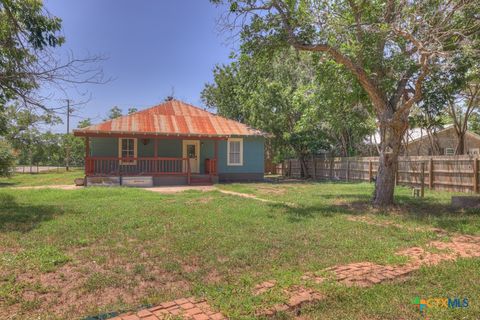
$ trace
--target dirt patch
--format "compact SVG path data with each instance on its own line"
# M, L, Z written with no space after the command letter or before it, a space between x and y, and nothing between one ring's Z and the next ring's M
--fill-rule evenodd
M154 265L147 265L143 274L136 274L132 272L136 267L132 264L117 264L101 265L90 262L79 265L70 263L58 268L55 272L45 273L38 273L31 271L17 275L15 280L16 284L22 284L21 301L3 308L0 312L0 318L7 317L12 314L20 312L22 302L34 301L36 306L34 311L28 311L29 316L47 313L59 317L63 317L67 314L83 315L90 310L94 310L108 305L120 303L124 305L139 305L149 293L161 291L169 293L174 292L184 292L190 290L190 283L181 279L176 279Z
M448 231L440 228L424 227L412 227L396 223L392 221L385 221L379 220L366 216L351 216L346 219L350 221L361 222L371 225L382 227L393 227L401 229L405 229L416 232L417 231L428 231L433 232L439 236L444 236L448 234Z
M268 291L276 285L276 280L268 280L270 281L266 281L259 284L254 287L253 292L254 295L259 295L264 293Z
M460 236L453 237L450 242L446 242L434 241L430 243L430 246L440 250L447 250L451 252L455 255L464 258L471 258L480 257L480 236L474 236L458 235Z
M319 276L312 272L306 272L301 278L302 280L316 283L317 284L323 283L322 282L326 279L322 276Z
M258 191L264 193L278 195L283 195L287 193L287 191L283 186L281 187L272 187L261 186L254 188Z
M212 197L208 197L202 196L202 197L197 199L191 200L186 201L185 204L187 205L191 205L206 204L210 203L214 198Z
M203 278L206 283L213 284L217 284L221 282L225 278L215 269L213 269Z

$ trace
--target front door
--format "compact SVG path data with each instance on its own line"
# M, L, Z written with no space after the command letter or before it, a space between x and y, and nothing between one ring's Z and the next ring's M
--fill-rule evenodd
M200 165L200 141L198 140L183 140L183 158L188 158L189 160L191 171L193 173L199 173Z

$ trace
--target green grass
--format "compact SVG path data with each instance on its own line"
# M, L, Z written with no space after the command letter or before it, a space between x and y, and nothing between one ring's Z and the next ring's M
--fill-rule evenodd
M380 263L404 263L405 259L394 254L398 249L424 245L438 236L429 227L441 227L453 232L480 234L480 218L477 212L452 212L448 207L450 194L427 192L424 200L410 198L408 188L399 188L397 198L401 208L387 212L376 212L366 204L372 192L371 184L315 183L265 184L222 185L218 187L255 194L273 200L296 203L295 206L263 202L223 194L217 191L207 193L191 191L178 194L163 195L140 189L114 188L90 188L78 190L18 190L0 187L0 319L16 313L18 319L35 316L41 318L73 318L110 311L127 309L191 295L207 297L211 304L232 319L253 319L255 311L274 304L285 299L281 289L301 282L300 278L306 271L318 271L337 264L364 261ZM336 284L319 285L318 289L327 295L327 300L305 309L304 316L314 319L414 319L419 317L410 301L415 297L464 296L471 300L471 306L463 311L435 310L432 319L474 319L479 313L479 259L446 263L417 271L407 282L384 284L367 289L349 288ZM270 294L252 297L251 290L256 284L269 279L277 279L279 285ZM348 220L353 215L394 222L409 228L381 227ZM51 181L49 173L34 176L39 180ZM17 182L23 186L29 182Z
M15 173L12 177L8 178L0 178L0 187L16 187L31 186L54 185L73 185L75 178L81 178L85 176L83 170L77 169L72 169L68 172L58 172L54 171L37 173L29 174L31 173Z

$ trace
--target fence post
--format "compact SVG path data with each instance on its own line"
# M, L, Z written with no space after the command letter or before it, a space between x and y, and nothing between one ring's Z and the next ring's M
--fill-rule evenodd
M346 167L347 165L346 170L346 180L348 183L350 176L350 162L347 158Z
M369 182L371 183L373 180L373 171L372 162L373 161L369 160Z
M313 179L316 180L316 159L315 155L312 155L312 159L313 171Z
M433 189L434 174L433 167L433 158L431 157L429 161L429 189Z
M421 183L421 196L423 199L424 195L425 177L425 163L423 162L421 162L420 183Z
M333 157L331 158L330 159L330 180L333 180L333 169L334 163L335 161Z
M397 160L397 162L395 166L395 186L398 186L399 182L399 165L400 161Z
M473 160L473 189L475 193L478 193L478 159L476 158L474 159Z

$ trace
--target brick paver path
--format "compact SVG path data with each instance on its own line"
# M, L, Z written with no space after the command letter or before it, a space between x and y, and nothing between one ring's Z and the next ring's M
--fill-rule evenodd
M480 236L459 235L452 237L450 242L432 241L426 246L440 250L441 252L430 252L418 247L407 248L397 252L397 254L409 257L409 262L404 265L381 265L369 262L360 262L336 266L322 270L333 273L336 281L349 286L368 287L386 281L405 278L409 274L423 266L432 266L444 261L453 261L460 257L467 258L480 257ZM153 320L170 319L175 316L183 319L206 320L227 319L224 315L213 310L205 300L198 299L193 298L184 298L162 303L158 306L133 313L124 314L114 318L116 320ZM322 300L325 296L313 289L295 285L283 290L287 298L286 302L277 304L267 309L258 310L255 315L270 317L280 312L293 312L298 311L306 304ZM278 285L275 280L269 280L261 283L253 288L252 294L260 296ZM312 283L322 283L325 278L310 272L303 275L300 279Z
M162 303L158 306L142 310L135 313L127 313L114 318L111 320L154 320L171 319L177 317L184 319L203 320L218 320L227 319L221 313L213 311L209 304L203 299L197 299L193 297L189 298L183 298L172 301Z
M387 266L366 262L354 263L346 265L333 267L325 270L335 273L336 280L347 285L355 285L364 287L373 285L388 280L397 279L403 277L425 265L428 266L436 265L443 261L453 261L460 257L467 258L480 257L480 236L457 236L452 238L450 242L433 241L427 246L446 251L438 253L429 252L419 247L413 247L399 251L397 254L409 257L411 261L404 265L395 265Z
M279 312L290 311L294 311L300 308L307 303L311 303L322 300L324 297L323 295L311 289L300 286L293 286L288 289L284 290L284 292L288 297L288 301L285 303L279 303L268 309L261 310L257 312L257 316L272 316Z
M399 251L397 254L409 257L410 261L404 265L381 265L369 262L361 262L331 267L323 270L329 272L333 273L337 281L348 286L353 286L368 287L385 281L405 278L409 274L424 265L429 266L435 265L443 261L453 261L460 257L467 258L480 257L480 236L454 236L450 242L432 241L427 246L446 251L438 253L429 252L419 247L413 247ZM322 300L324 296L314 290L301 287L295 287L285 291L289 299L287 303L279 304L269 309L260 311L256 314L264 316L272 316L281 311L295 311L302 307L303 304ZM261 294L269 290L275 286L275 280L270 280L257 285L254 289L254 294ZM317 283L323 282L325 278L314 273L310 272L303 275L301 279L308 282Z

